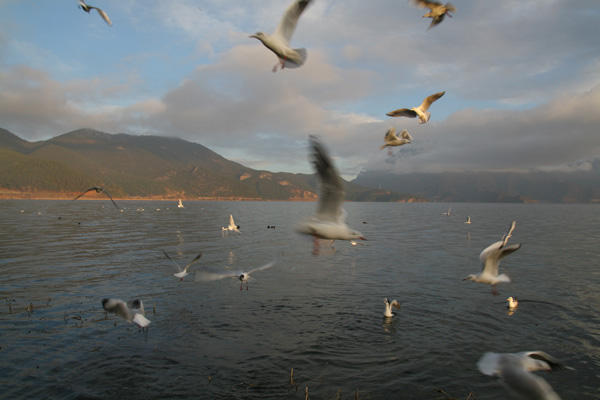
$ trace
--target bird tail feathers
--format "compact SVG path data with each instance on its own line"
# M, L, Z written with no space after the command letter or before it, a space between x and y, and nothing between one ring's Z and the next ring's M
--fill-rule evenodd
M284 67L287 68L297 68L303 65L307 58L307 50L304 48L300 48L298 49L293 49L298 55L299 56L295 59L291 59L289 58L285 59L284 63Z

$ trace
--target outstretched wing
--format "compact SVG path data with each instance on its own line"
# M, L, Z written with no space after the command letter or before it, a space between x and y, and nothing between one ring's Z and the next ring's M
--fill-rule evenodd
M338 222L343 219L345 214L342 208L342 204L345 198L345 191L343 182L335 168L326 150L315 136L310 136L310 142L312 150L312 157L314 166L319 176L321 185L317 213L320 219L324 221Z
M207 271L197 271L194 277L194 281L199 282L197 281L206 282L220 280L226 278L233 277L237 277L243 272L231 272L215 273Z
M90 8L96 9L99 14L103 19L109 26L112 26L112 23L110 19L106 13L101 9L97 7L91 6L87 6Z
M300 16L305 9L311 2L313 0L294 0L288 7L284 13L280 21L278 26L273 34L277 36L289 46L289 42L294 32L298 22Z
M384 141L387 142L393 141L396 137L396 128L394 127L390 127L384 136Z
M90 191L95 190L96 190L95 186L94 188L91 188L87 190L80 194L71 201L73 201L78 199Z
M105 190L103 189L100 190L105 193L118 210L119 210L119 208L115 202L114 201L110 194Z
M180 273L182 270L180 266L166 253L167 252L163 250L163 254L173 263Z
M527 352L523 352L522 354L531 358L541 360L546 362L550 366L552 370L573 369L570 367L568 367L560 363L557 359L542 351L531 351Z
M435 1L421 0L411 0L410 3L412 5L419 8L427 8L432 9L443 4L440 3Z
M431 95L425 98L421 105L419 107L423 112L427 110L430 106L430 105L441 97L445 94L445 90Z
M106 298L102 300L103 309L107 311L115 314L125 319L131 323L131 313L127 305L123 300L117 299L112 299Z
M247 274L249 274L258 271L264 270L269 268L275 265L282 260L283 256L283 252L279 257L272 261L264 265L253 269L247 272Z
M512 235L512 233L514 230L516 226L516 221L512 221L511 225L510 225L509 229L502 239L502 246L503 248L506 244L508 240Z
M414 111L410 109L406 108L402 108L392 111L389 112L385 115L392 117L403 117L416 118L418 114Z
M402 133L401 131L399 135L399 136L404 139L411 141L413 140L412 136L410 135L406 129L403 129Z
M203 253L201 252L188 264L184 267L183 271L186 272L189 267L197 261L203 256Z

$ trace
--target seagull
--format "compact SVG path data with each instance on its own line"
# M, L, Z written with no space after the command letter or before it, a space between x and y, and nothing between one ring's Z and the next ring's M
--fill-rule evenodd
M465 222L463 223L467 224L471 224L471 220L470 216L467 216L467 218Z
M248 36L260 40L264 45L278 56L280 61L273 68L273 72L277 71L278 67L295 68L302 66L306 60L307 52L305 48L295 49L290 48L289 42L294 32L300 16L305 9L313 0L295 0L288 6L281 19L277 28L272 34L268 34L261 32Z
M91 9L95 9L98 13L109 26L112 26L112 23L108 16L104 11L97 7L87 5L84 1L85 0L78 0L79 5L78 7L82 9L84 11L88 13L90 13Z
M255 272L264 270L270 268L279 262L283 257L283 252L278 258L266 264L256 268L246 271L236 271L220 273L216 273L204 271L197 271L195 277L195 281L202 281L204 282L220 280L225 278L234 277L240 280L240 290L242 290L244 282L246 285L246 290L248 290L248 282L250 278L250 274Z
M489 246L482 251L480 255L480 259L482 263L482 268L480 272L476 274L471 274L467 277L463 279L463 281L468 280L492 285L491 286L493 296L499 294L495 284L502 283L507 283L511 282L510 278L504 274L498 274L500 260L510 254L518 250L521 246L521 244L516 244L508 246L506 244L511 235L516 225L516 221L513 221L508 232L504 235L503 239Z
M518 306L519 303L516 297L515 298L511 297L510 297L505 301L509 302L507 304L507 308L511 311L515 310Z
M380 149L384 149L385 147L400 146L411 143L413 139L406 129L403 129L397 136L395 127L390 127L386 133L384 137L384 145L380 146ZM391 148L389 151L389 155L391 155Z
M437 100L445 94L445 90L431 95L425 98L420 106L411 108L412 109L404 108L398 109L387 113L386 115L392 117L405 117L414 118L419 117L421 125L422 124L426 123L430 118L431 113L427 111L433 102Z
M95 190L97 194L98 193L102 192L106 194L118 210L119 208L112 198L110 194L102 187L93 187L89 189L82 193L72 200L73 201L78 199L87 193L93 190Z
M312 150L313 163L317 171L321 186L317 210L317 213L297 226L297 232L304 234L314 236L314 249L313 254L318 255L319 239L338 240L352 240L356 239L367 240L361 233L348 227L344 221L347 215L342 206L345 196L344 184L336 170L326 150L321 144L316 137L310 135L310 143Z
M179 272L173 275L181 279L179 280L183 282L183 278L188 275L188 271L187 273L188 268L203 256L202 252L197 255L193 260L182 269L167 253L163 250L164 255L176 266L179 271Z
M239 232L239 228L240 226L235 224L234 220L232 215L230 214L228 227L222 227L222 231L234 231L238 233L239 234L241 234L240 230Z
M393 300L391 303L387 298L384 298L385 310L383 314L385 318L390 318L397 314L394 312L392 312L392 308L400 309L400 304L397 300Z
M141 300L136 300L132 301L132 308L128 307L127 303L119 299L106 298L102 300L103 309L109 312L114 313L128 321L130 323L135 322L141 329L146 327L152 322L145 317L145 313L143 303Z
M554 358L546 353L541 351L531 351L527 352L501 354L490 352L486 352L477 363L478 369L483 373L487 375L500 377L504 385L511 391L524 399L555 400L561 400L558 395L545 380L531 373L538 370L549 371L570 368L562 365Z
M441 214L449 216L451 215L451 208L453 207L450 207L448 211Z
M446 3L445 5L435 1L423 0L411 0L410 3L414 6L420 8L428 8L431 10L421 17L423 18L428 17L432 18L432 21L428 29L430 29L435 26L439 24L443 21L445 16L451 17L453 16L448 13L452 12L456 12L456 8L450 3Z

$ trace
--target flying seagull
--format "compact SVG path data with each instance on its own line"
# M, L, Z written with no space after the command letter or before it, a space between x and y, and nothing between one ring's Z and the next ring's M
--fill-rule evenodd
M130 323L135 322L141 329L146 327L152 322L145 317L145 313L143 303L141 300L133 300L131 308L129 308L126 302L121 299L106 298L102 300L103 309L107 311L115 314L125 319Z
M234 220L232 215L230 213L229 221L229 225L226 227L222 227L222 231L234 231L238 233L239 234L241 234L240 230L239 232L239 228L240 226L235 224Z
M467 216L467 218L465 222L463 223L467 224L471 224L471 220L470 216Z
M342 206L345 196L344 183L335 168L326 150L315 136L310 136L310 144L312 151L313 164L317 172L321 187L319 197L317 211L313 216L306 220L301 222L297 227L297 232L304 234L314 236L314 255L318 254L319 244L319 239L338 240L352 240L357 239L366 240L361 233L348 227L345 222L346 213Z
M400 304L396 299L391 302L386 298L385 297L384 302L385 306L384 317L389 318L393 317L396 313L392 311L392 308L400 309Z
M411 108L412 109L404 108L398 109L387 113L386 115L392 117L405 117L414 118L419 117L421 125L422 124L426 123L430 118L431 113L427 111L433 102L437 100L445 94L445 90L431 95L425 98L420 106Z
M202 252L197 255L193 260L182 269L167 253L163 250L164 255L174 264L179 271L179 272L173 275L181 279L179 280L183 282L183 278L188 275L187 271L189 267L197 261L203 256Z
M273 67L273 72L277 71L278 67L295 68L300 67L305 61L307 56L307 52L305 48L293 49L290 47L289 43L297 25L299 18L306 7L310 4L312 0L294 0L288 7L284 13L275 31L271 34L259 32L249 37L255 38L261 41L264 45L278 56L280 61Z
M462 280L468 280L491 285L492 293L494 296L499 294L495 284L502 283L509 283L511 280L506 274L498 274L499 264L501 259L518 250L521 246L521 244L516 244L508 246L506 244L512 233L516 225L516 221L513 221L508 232L504 235L503 239L489 246L481 252L480 257L482 264L482 268L480 272L476 274L471 274Z
M390 127L386 133L384 137L384 145L380 146L380 149L384 149L386 147L400 146L411 143L413 139L406 129L404 129L398 134L396 134L396 130L394 127ZM391 148L388 153L391 155Z
M451 214L451 208L453 207L450 207L448 211L441 214L444 215L450 216Z
M226 278L234 277L240 280L240 290L242 290L244 282L246 285L246 290L248 290L248 282L250 278L250 274L255 272L264 270L270 268L279 262L283 257L283 252L278 258L266 264L256 268L250 270L244 271L234 271L230 272L216 273L205 271L197 271L195 277L195 281L199 281L206 282L220 280Z
M430 29L435 26L439 24L443 21L445 16L452 17L451 12L456 12L456 8L450 3L447 3L444 5L436 1L422 0L411 0L410 3L414 6L420 8L427 8L431 9L421 18L429 17L433 19L428 29Z
M561 364L554 358L545 352L539 351L531 351L527 352L501 354L490 352L486 352L477 363L478 369L483 373L490 376L496 376L500 377L505 387L522 398L527 399L554 400L560 400L559 396L545 380L531 373L531 371L541 370L546 371L558 370L567 368L572 369Z
M84 1L85 0L78 0L79 5L78 7L89 14L91 10L91 9L95 9L98 13L109 26L112 26L112 23L108 16L104 11L97 7L87 5Z
M118 210L119 208L112 198L110 194L102 187L94 187L92 188L91 188L82 193L72 200L73 201L78 199L87 193L93 190L95 190L97 194L98 193L102 192L106 194Z

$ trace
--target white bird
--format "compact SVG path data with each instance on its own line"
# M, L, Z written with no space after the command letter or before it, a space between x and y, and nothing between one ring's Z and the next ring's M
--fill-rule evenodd
M451 215L451 208L453 207L450 207L448 211L441 214L449 216Z
M234 231L238 233L238 234L242 234L241 233L239 230L239 225L236 225L234 221L233 217L230 213L229 221L229 225L226 227L222 227L222 231Z
M421 105L409 109L405 108L398 109L387 113L386 115L392 117L405 117L414 118L419 117L421 125L425 123L430 119L431 112L427 111L433 102L437 100L445 94L445 90L431 95L425 98Z
M277 71L278 67L296 68L301 66L305 61L307 56L307 52L305 48L293 49L290 47L289 43L297 25L299 18L302 13L312 0L294 0L288 7L284 13L275 31L271 34L260 32L249 36L260 40L264 45L278 56L280 61L273 68L273 72Z
M516 297L515 298L511 297L510 297L505 300L509 303L507 303L507 307L510 311L514 311L517 308L519 303Z
M384 149L385 147L400 146L411 143L413 139L406 129L404 129L398 134L396 134L396 130L394 127L390 127L386 133L384 137L384 145L380 146L380 149ZM391 156L391 148L389 153Z
M183 278L188 275L187 271L189 267L197 261L203 256L202 252L197 255L193 260L182 269L167 253L163 250L164 255L175 265L179 272L173 275L181 279L179 280L183 282Z
M462 280L468 280L491 285L492 293L494 296L499 294L495 284L502 283L507 283L511 282L510 278L504 274L498 274L500 260L510 254L518 250L521 246L521 244L517 244L506 246L508 239L512 236L511 234L516 225L516 221L513 221L509 230L504 236L502 240L495 243L489 246L482 251L480 255L480 259L482 263L482 268L480 272L476 274L471 274Z
M97 192L95 193L99 193L102 192L106 194L117 209L119 209L119 208L109 193L102 187L93 187L89 189L88 189L84 192L80 194L72 200L70 201L74 201L78 199L87 193L93 190Z
M283 252L278 258L266 264L256 268L246 271L233 271L229 272L217 273L205 271L197 271L195 277L195 281L199 281L206 282L219 280L227 278L234 277L240 280L240 290L242 290L244 282L246 285L246 290L248 290L248 282L250 279L250 274L255 272L264 270L270 268L279 262L283 257Z
M420 8L428 8L431 10L421 17L423 18L428 17L432 18L432 21L428 29L430 29L435 26L439 24L443 21L445 16L452 17L451 12L456 12L456 8L450 3L447 3L444 5L436 1L422 0L411 0L410 3L414 6Z
M344 221L347 215L342 206L345 196L344 183L335 168L326 150L321 144L316 137L310 135L310 143L312 150L313 163L317 172L321 187L316 214L299 224L296 229L299 233L314 236L314 255L318 254L319 243L319 239L338 240L352 240L356 239L367 240L361 233L348 227Z
M467 218L465 222L463 223L467 224L471 224L471 220L470 216L467 216Z
M400 304L397 300L393 300L391 303L387 298L384 298L385 310L383 314L385 318L390 318L397 314L396 313L392 311L392 308L400 309Z
M530 372L539 370L548 371L569 368L562 365L555 359L546 353L541 351L530 351L526 352L502 354L490 352L486 352L477 363L478 369L483 373L487 375L500 377L505 387L521 398L535 400L560 400L559 396L545 380Z
M108 16L104 11L97 7L87 5L84 1L85 0L78 0L79 5L79 9L80 8L89 14L91 10L91 9L95 9L98 13L104 20L109 26L112 26L112 23Z
M103 308L108 312L114 313L128 321L130 323L135 322L141 329L146 327L152 322L145 317L145 313L143 303L141 300L133 300L131 308L128 307L127 303L122 300L105 298L102 301Z
M179 199L179 202L177 207L180 208L185 208L183 204L182 203L181 199Z

